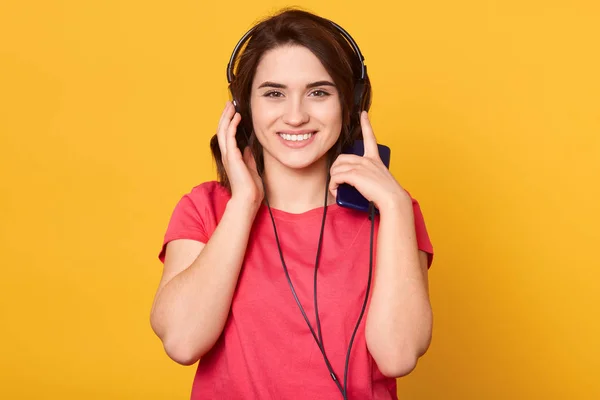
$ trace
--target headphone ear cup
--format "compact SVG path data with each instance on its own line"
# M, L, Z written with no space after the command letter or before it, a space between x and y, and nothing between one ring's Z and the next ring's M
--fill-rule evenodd
M246 130L243 125L243 121L240 121L240 122L237 128L236 135L237 140L243 139L244 142L238 143L244 146L249 145L247 146L251 145L251 138L246 131ZM231 90L231 85L229 85L230 95L231 93L232 99L232 103L234 106L236 112L241 114L238 101L233 96L233 94ZM242 148L244 147L239 146Z
M238 104L239 104L235 98L233 94L231 83L228 85L228 89L232 100L232 102L237 113L238 111L239 113L239 109Z
M361 81L357 82L354 89L354 108L353 112L358 113L363 111L364 104L364 95L365 83L362 79Z

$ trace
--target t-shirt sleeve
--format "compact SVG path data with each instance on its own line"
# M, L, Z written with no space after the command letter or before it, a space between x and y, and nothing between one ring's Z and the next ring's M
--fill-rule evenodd
M418 201L413 198L412 200L414 217L414 221L417 240L418 248L428 254L428 268L431 267L434 253L432 243L428 234L425 223L423 215Z
M171 241L178 239L189 239L205 243L207 243L215 228L216 223L215 218L215 208L214 199L211 192L210 185L206 184L193 188L191 192L186 194L179 200L174 209L170 218L159 255L159 260L164 263L167 244Z

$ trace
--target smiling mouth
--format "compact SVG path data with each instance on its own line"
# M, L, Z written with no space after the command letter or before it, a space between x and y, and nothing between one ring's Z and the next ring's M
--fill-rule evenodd
M310 139L316 132L312 132L310 133L298 134L278 133L279 136L285 140L294 142L298 141L298 142Z

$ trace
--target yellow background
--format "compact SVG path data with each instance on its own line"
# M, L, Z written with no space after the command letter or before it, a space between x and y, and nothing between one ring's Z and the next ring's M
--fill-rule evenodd
M365 55L374 88L372 119L378 140L392 147L392 170L399 181L420 201L437 254L430 274L435 323L433 344L412 375L399 381L401 399L600 399L600 264L598 257L600 214L600 8L597 1L355 1L302 1L301 6L339 22L355 37ZM149 326L149 310L161 271L157 255L170 213L181 195L200 182L215 178L208 145L227 97L225 68L233 46L254 21L290 3L279 1L33 1L3 0L0 6L0 245L2 266L0 284L0 397L4 399L188 399L195 367L181 367L168 359Z

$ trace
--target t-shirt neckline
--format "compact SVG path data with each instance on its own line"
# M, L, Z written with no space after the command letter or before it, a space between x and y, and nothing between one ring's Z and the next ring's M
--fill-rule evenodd
M320 206L300 213L293 213L271 207L271 211L275 219L289 221L300 221L305 220L320 219L323 217L324 207ZM327 216L337 213L343 208L336 203L334 203L327 206ZM259 213L270 218L268 206L264 203L259 207Z

